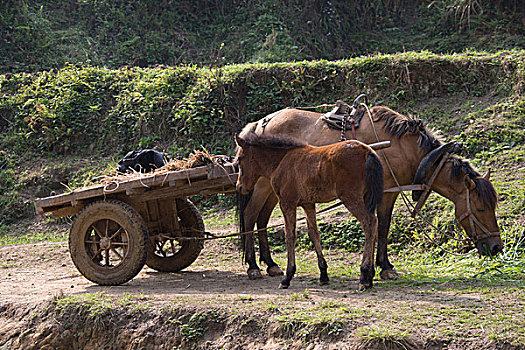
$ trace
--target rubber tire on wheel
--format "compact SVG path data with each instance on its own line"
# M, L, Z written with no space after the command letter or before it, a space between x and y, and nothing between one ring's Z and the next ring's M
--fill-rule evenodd
M120 285L132 279L140 272L147 258L149 240L146 226L141 216L130 206L123 202L115 200L92 202L80 212L74 221L70 231L69 246L71 257L75 265L82 275L91 281L101 285ZM120 263L113 267L102 266L93 260L92 254L87 247L86 236L92 225L102 220L111 220L125 230L127 240L126 245L127 249Z
M153 241L150 245L146 265L153 269L162 272L177 272L191 265L198 257L203 247L203 240L185 241L180 242L181 248L173 255L166 258L155 253L155 247ZM201 214L192 202L186 199L181 198L177 198L176 201L179 220L181 227L190 230L183 230L184 237L203 237L205 229Z

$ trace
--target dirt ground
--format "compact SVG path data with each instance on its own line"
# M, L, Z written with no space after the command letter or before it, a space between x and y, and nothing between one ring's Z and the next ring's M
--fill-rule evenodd
M49 243L3 246L0 250L0 349L101 349L360 349L520 349L524 347L493 335L508 326L509 322L497 323L508 314L523 311L523 302L516 302L524 293L512 290L502 298L495 299L476 289L459 290L436 284L408 284L396 286L390 282L377 281L374 288L364 293L356 292L357 276L334 278L328 286L319 286L314 252L300 252L303 265L312 265L312 269L300 270L288 290L278 289L280 278L266 276L260 280L250 281L233 242L209 242L195 263L182 273L159 273L146 267L131 281L121 286L97 286L80 275L71 261L66 243ZM94 316L93 309L81 305L59 310L53 302L64 296L95 295L95 298L117 300L108 309ZM326 256L331 266L357 265L361 255L327 251ZM493 318L480 327L475 317L490 311ZM523 330L523 315L519 315L509 323ZM282 263L283 253L278 256Z
M232 297L247 295L255 295L272 299L281 294L290 294L290 291L277 289L280 279L266 276L262 279L253 281L248 280L245 273L246 266L242 264L240 253L232 249L222 250L216 262L223 261L230 261L229 266L212 266L214 261L206 261L218 253L218 243L207 243L205 249L195 263L182 273L159 273L145 266L133 280L121 286L99 286L85 279L74 266L69 254L67 243L46 243L8 246L0 247L0 259L4 266L0 270L0 293L2 302L31 304L38 303L61 294L70 294L103 292L110 295L121 295L125 293L140 293L158 300L171 300L174 296L203 295L228 295ZM294 280L293 291L302 291L306 288L310 289L314 284L300 278ZM332 297L337 297L341 292L320 288L319 293L333 293Z
M46 243L4 246L0 247L0 260L2 264L0 271L0 349L35 348L58 348L70 349L82 348L171 349L175 348L186 349L202 348L219 349L278 349L289 348L294 342L283 345L277 338L281 337L283 331L274 326L269 327L270 333L250 339L241 334L243 340L239 343L232 340L236 332L254 332L243 330L251 323L246 320L259 317L257 309L238 318L228 314L233 320L219 328L218 340L208 334L204 343L186 343L179 333L158 345L147 342L148 334L160 331L156 326L152 330L133 333L134 342L127 344L113 334L102 336L99 329L96 337L77 334L86 330L75 329L83 320L65 318L58 321L51 307L53 301L65 295L77 295L103 293L103 295L117 298L132 295L138 300L147 301L148 306L153 304L156 311L148 312L149 323L166 323L160 311L175 304L180 309L178 319L191 319L191 315L204 310L221 310L225 306L255 301L259 304L271 303L284 296L295 295L307 290L312 303L321 298L336 300L346 297L345 292L320 287L310 278L295 278L292 289L286 290L278 289L280 278L265 275L263 279L252 281L248 280L240 253L232 247L224 249L218 241L207 244L197 261L186 271L179 273L159 273L146 266L132 281L120 286L99 286L87 280L77 271L70 258L67 243ZM132 312L120 310L122 315L111 314L111 323L118 323L118 320L138 317ZM77 333L74 341L60 334ZM292 346L296 348L306 348L302 341ZM135 328L142 321L136 319L131 327ZM213 334L213 325L208 325L207 330ZM64 331L64 323L70 323ZM316 342L310 342L311 350ZM27 318L38 320L39 324ZM100 338L93 344L93 338ZM324 349L329 347L318 347L315 349ZM33 313L40 316L27 316Z

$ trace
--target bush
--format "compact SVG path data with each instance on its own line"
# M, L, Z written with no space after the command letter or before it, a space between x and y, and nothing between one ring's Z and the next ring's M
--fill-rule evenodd
M485 94L491 86L509 81L522 57L523 52L504 53L489 55L467 55L440 56L425 52L376 56L333 62L304 62L285 64L246 64L207 69L192 66L146 69L140 68L113 70L88 66L84 67L69 65L60 70L30 74L0 75L1 146L15 151L16 155L47 154L72 154L115 153L122 154L133 148L157 146L182 156L204 144L211 152L228 153L233 149L232 135L247 123L286 106L314 105L334 101L341 98L349 100L363 92L367 93L372 101L389 102L394 105L411 100L442 96L457 91L464 91L465 83L470 90ZM407 71L412 75L407 80Z

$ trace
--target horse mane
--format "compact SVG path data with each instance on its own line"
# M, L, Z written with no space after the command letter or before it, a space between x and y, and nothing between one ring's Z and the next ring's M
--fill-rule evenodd
M376 106L372 108L372 113L376 121L384 121L384 127L390 134L399 138L405 135L419 135L418 141L418 145L424 149L429 151L439 147L442 143L436 134L427 128L422 120L413 118L409 116L405 116L387 107L381 106Z
M406 134L413 135L419 134L418 143L421 148L430 151L440 146L442 143L438 136L432 131L427 128L422 120L405 116L386 107L382 106L374 106L372 111L375 121L384 121L384 127L390 134L399 138ZM483 178L472 166L468 161L455 157L450 157L451 169L450 178L453 180L462 180L462 176L466 175L470 177L476 185L476 191L479 197L486 206L494 210L497 205L497 194L491 183Z
M253 132L243 133L240 137L251 146L257 146L269 148L284 149L291 149L303 147L307 145L307 143L294 138L288 137L281 135L276 135L264 134L258 135Z
M461 178L464 174L468 176L473 180L476 186L476 191L479 197L485 205L487 205L492 211L496 208L498 199L497 194L493 186L489 181L485 180L477 170L473 168L469 161L461 159L457 157L450 157L451 167L451 171L450 178L453 180L463 180Z

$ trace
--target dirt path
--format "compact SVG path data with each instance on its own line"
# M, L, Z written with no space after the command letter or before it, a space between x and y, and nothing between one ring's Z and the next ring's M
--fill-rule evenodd
M299 277L294 280L293 288L287 291L278 289L279 278L266 276L261 280L249 281L245 275L245 267L241 263L240 253L227 249L222 251L219 256L217 244L207 244L197 261L185 271L180 273L159 273L146 267L131 281L121 286L99 286L85 279L78 271L72 263L66 243L41 243L0 247L0 260L2 264L0 271L0 293L2 301L29 304L38 303L62 294L94 293L103 291L110 295L121 295L125 293L140 294L159 300L171 300L176 296L195 296L218 295L234 297L245 295L255 295L259 298L273 299L279 295L286 295L307 289L314 294L324 294L328 297L340 297L345 291L336 291L330 288L315 287L317 283L312 282L311 278Z
M360 254L328 250L325 255L329 264L330 285L320 286L314 252L299 251L298 256L298 272L288 290L278 289L280 278L265 275L262 280L248 281L240 255L232 242L223 241L206 244L197 261L183 273L159 273L146 267L131 281L121 286L105 287L91 283L78 273L71 260L66 243L45 243L0 247L0 349L40 349L43 343L50 349L112 348L116 342L126 349L303 349L418 349L520 349L525 347L524 315L525 295L521 282L495 282L489 279L476 281L433 281L427 278L416 280L404 278L397 282L376 281L374 287L364 293L356 292ZM93 316L93 304L86 304L81 298L73 302L69 313L48 302L59 296L84 296L87 292L101 303ZM148 343L152 334L156 335L159 346ZM284 253L275 255L282 266ZM103 304L108 297L111 304Z

